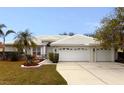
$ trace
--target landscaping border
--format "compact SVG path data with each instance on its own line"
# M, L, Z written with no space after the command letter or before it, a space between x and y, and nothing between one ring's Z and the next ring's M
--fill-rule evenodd
M27 66L21 65L22 68L39 68L42 64L43 66L43 62L42 61L37 64L39 65L33 66Z

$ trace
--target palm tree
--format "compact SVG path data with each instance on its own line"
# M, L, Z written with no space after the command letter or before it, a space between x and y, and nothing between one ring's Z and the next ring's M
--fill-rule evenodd
M14 43L15 47L19 50L22 50L24 53L26 57L26 62L31 63L32 63L32 60L30 60L31 58L31 50L30 52L31 48L31 47L35 47L36 45L34 41L33 40L34 37L32 36L32 32L31 34L27 29L23 32L21 32L17 33L16 37L14 38L16 39Z
M0 37L4 38L3 39L3 46L4 44L3 51L3 59L5 59L5 46L6 36L7 36L12 33L16 33L12 30L8 30L5 32L1 29L6 28L6 25L2 24L0 24Z

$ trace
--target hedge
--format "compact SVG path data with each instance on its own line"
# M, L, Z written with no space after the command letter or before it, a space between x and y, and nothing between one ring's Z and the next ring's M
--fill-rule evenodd
M59 54L57 53L49 53L49 60L53 62L54 63L58 63L59 58Z

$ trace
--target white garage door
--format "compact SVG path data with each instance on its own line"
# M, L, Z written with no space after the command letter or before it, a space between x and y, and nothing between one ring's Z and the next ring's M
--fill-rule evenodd
M90 61L90 53L89 48L58 48L59 57L59 61Z
M96 61L99 61L97 62L102 61L112 61L112 50L111 49L97 48L96 51Z

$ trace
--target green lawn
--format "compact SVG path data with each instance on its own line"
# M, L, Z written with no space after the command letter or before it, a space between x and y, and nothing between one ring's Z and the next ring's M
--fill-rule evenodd
M0 85L4 85L2 84L7 85L64 85L68 83L63 79L63 78L56 70L56 65L44 65L39 68L29 68L31 69L22 68L19 66L23 63L21 62L4 62L0 61Z

